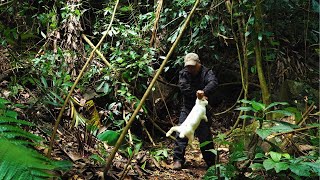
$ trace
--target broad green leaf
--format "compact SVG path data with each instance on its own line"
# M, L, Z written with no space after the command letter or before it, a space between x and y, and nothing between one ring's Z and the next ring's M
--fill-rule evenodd
M217 135L218 139L223 140L226 138L226 134L222 133L221 133Z
M254 17L250 17L248 20L248 24L249 24L253 25L254 23L255 18Z
M276 163L271 159L269 158L263 161L263 166L267 171L274 168Z
M290 154L286 153L283 153L282 156L283 157L287 159L291 159L291 158Z
M288 103L286 102L274 102L270 104L266 107L266 110L270 109L272 107L279 105L288 105Z
M263 120L263 118L253 116L247 115L242 115L238 118L245 119L250 119Z
M200 145L201 148L207 145L213 141L204 141L206 142L202 142Z
M105 82L103 80L98 87L97 86L96 91L101 92L101 90Z
M242 99L240 100L238 101L240 102L248 104L251 104L253 102L248 100Z
M14 111L9 110L5 112L5 116L15 118L13 119L17 119L18 113Z
M248 167L254 170L254 171L263 169L264 168L263 164L258 163L254 163L252 164Z
M244 156L242 157L240 157L233 160L235 161L243 161L248 159L248 157Z
M319 176L320 176L320 162L318 161L316 162L305 162L301 163L311 167L315 173Z
M119 137L120 136L118 132L110 130L107 130L101 133L97 136L99 140L104 141L106 141L108 145L114 146L116 143Z
M63 88L68 87L72 87L73 83L71 82L66 82L61 85L65 87Z
M274 132L270 129L257 129L256 132L262 139L264 139L273 133Z
M254 101L252 101L252 106L256 111L260 111L265 109L265 105L261 103Z
M211 150L205 150L208 151L216 155L217 155L217 150L213 149L209 149Z
M295 121L298 122L302 119L302 112L295 107L286 107L288 108L284 108L284 110L288 111L294 114L295 118Z
M250 70L251 72L251 73L255 74L257 71L257 67L255 66L251 66Z
M35 126L31 123L23 120L19 120L11 117L2 117L4 116L0 117L0 124L7 123L14 123L30 126Z
M310 172L309 172L311 169L311 167L303 164L298 163L296 164L290 164L289 167L291 171L299 176L310 176Z
M299 126L294 124L289 123L284 121L278 120L265 120L266 122L270 122L285 125L283 126L288 126L292 128L299 128Z
M48 85L46 80L43 76L40 78L42 83L44 86L44 88L48 88Z
M256 110L251 107L239 107L234 110L249 111L258 112Z
M11 102L7 100L5 100L7 99L0 98L0 104L9 104Z
M286 116L290 116L294 115L294 114L288 111L282 110L273 110L275 111L271 111L264 113L267 114L273 113L274 115L274 113L281 114Z
M138 153L140 150L142 146L142 142L136 144L134 149L135 153Z
M282 155L281 154L281 153L270 151L270 153L269 153L273 161L278 162L280 161Z
M105 94L109 93L109 89L110 91L109 86L109 85L110 84L106 83L104 85L103 91Z
M103 158L96 154L92 154L94 155L89 156L89 158L96 161L100 163L104 163L105 161Z
M127 147L127 151L130 158L133 154L133 152L131 148L129 147Z
M249 159L248 158L244 153L243 151L237 151L233 152L230 156L230 161L241 161Z
M274 168L277 174L278 173L281 171L286 170L290 167L289 166L286 162L279 162L277 163L276 163Z
M265 155L261 153L257 153L256 155L255 153L255 158L253 159L259 159L265 157Z
M311 123L313 124L308 124L308 127L320 127L320 124L318 123Z
M288 132L293 130L294 129L289 126L284 125L282 124L278 124L280 125L276 125L270 128L270 130L272 130L274 132Z

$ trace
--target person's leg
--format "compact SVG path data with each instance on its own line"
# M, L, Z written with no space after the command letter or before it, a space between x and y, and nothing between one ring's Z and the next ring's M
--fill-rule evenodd
M215 154L214 154L211 152L206 150L214 149L214 145L212 135L210 131L211 120L209 116L208 115L208 120L209 122L202 121L196 131L196 135L199 139L200 144L207 141L209 142L208 144L200 148L201 151L205 162L206 162L207 166L209 167L215 164Z
M175 143L174 154L173 159L175 161L173 162L178 161L182 164L184 164L185 160L184 154L185 156L185 151L188 141L188 139L186 138L179 138L179 133L176 133L176 136L175 136L177 140ZM179 125L183 123L186 118L188 114L189 113L185 110L182 110L180 114L179 121Z

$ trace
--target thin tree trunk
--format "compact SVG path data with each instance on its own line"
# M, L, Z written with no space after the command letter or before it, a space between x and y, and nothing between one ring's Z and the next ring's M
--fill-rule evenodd
M262 99L264 104L269 105L271 102L271 98L267 83L265 78L262 61L261 48L259 37L259 34L262 30L262 15L261 4L261 0L256 0L255 17L255 23L254 28L255 26L255 31L254 48L255 53L256 57L256 63L258 76L260 84L260 86L262 94Z

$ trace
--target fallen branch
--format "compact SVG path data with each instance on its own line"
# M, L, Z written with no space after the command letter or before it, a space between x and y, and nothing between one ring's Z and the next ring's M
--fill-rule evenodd
M277 136L286 134L300 131L311 129L315 128L319 128L319 126L307 126L309 127L300 128L292 130L291 131L278 133L271 135L272 138Z
M146 133L150 141L153 145L154 146L156 146L149 132L145 126L144 121L140 119L140 122L143 128L143 129Z

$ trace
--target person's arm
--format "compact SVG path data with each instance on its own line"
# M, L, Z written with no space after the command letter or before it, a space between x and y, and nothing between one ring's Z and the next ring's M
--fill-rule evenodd
M191 86L190 82L188 81L186 72L182 71L180 71L179 76L179 84L180 90L183 95L191 97L195 96L196 92L197 91L193 88Z
M204 95L208 97L214 90L216 87L218 83L217 79L215 75L212 70L209 70L206 75L205 77L205 81L206 85L204 89L203 88L204 94Z

